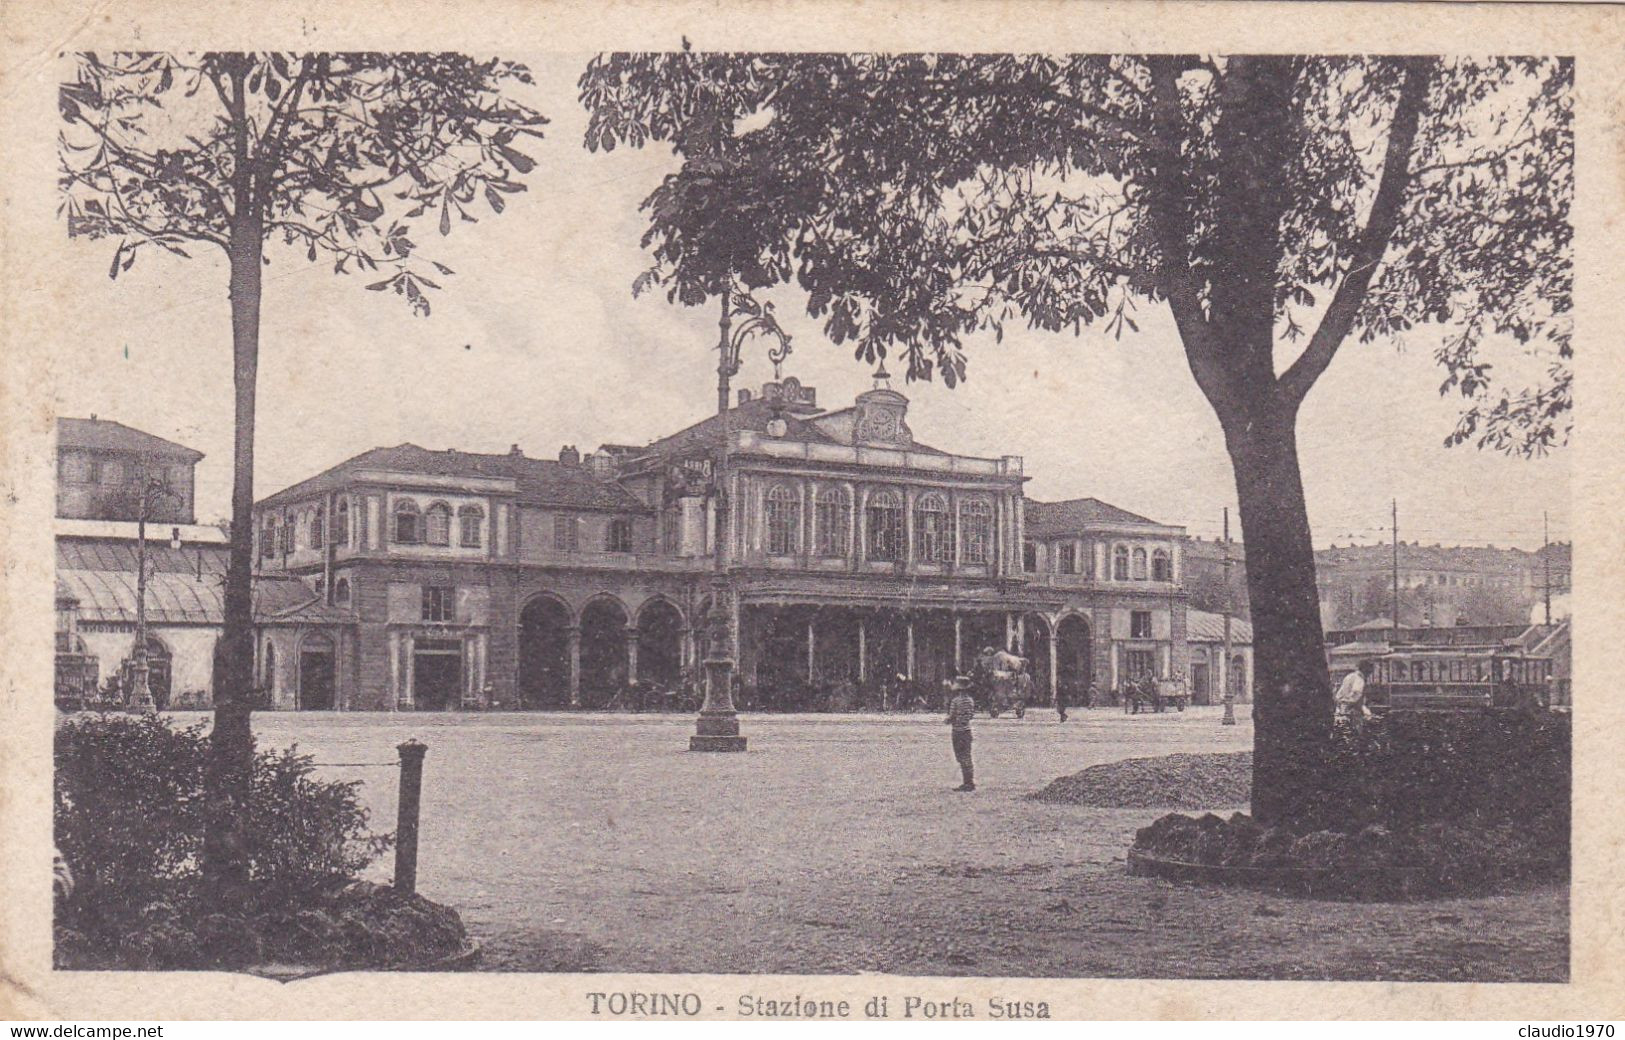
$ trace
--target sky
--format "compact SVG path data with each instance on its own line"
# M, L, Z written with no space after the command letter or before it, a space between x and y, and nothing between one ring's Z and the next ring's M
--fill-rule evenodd
M425 447L554 456L562 444L645 443L704 417L715 407L716 307L685 308L656 293L633 299L630 284L647 264L639 204L675 161L663 148L592 155L581 144L586 121L573 86L587 55L518 55L537 75L525 98L551 118L546 140L523 145L539 163L524 194L507 196L508 208L442 238L427 224L414 236L422 253L453 268L427 319L414 316L394 294L365 292L363 277L331 275L331 262L307 264L300 254L275 251L265 277L258 396L255 497L262 497L371 447L411 442ZM1023 456L1033 498L1095 497L1207 538L1218 536L1223 508L1236 509L1233 479L1217 421L1192 380L1166 308L1142 303L1138 334L1048 334L1015 329L968 343L969 379L957 388L892 380L912 401L907 419L917 439L957 454ZM1431 543L1540 546L1544 510L1555 540L1569 536L1569 451L1531 460L1443 445L1459 406L1437 392L1444 375L1431 357L1437 331L1405 342L1348 343L1308 397L1300 416L1299 445L1315 545L1386 540L1391 500L1398 501L1401 539ZM63 240L61 271L77 304L48 344L58 415L110 418L204 451L197 473L197 513L201 522L229 513L232 412L229 311L225 259L146 256L114 282L106 276L114 245ZM871 385L871 370L804 315L805 295L788 288L773 298L795 348L783 372L817 388L819 404L838 409ZM761 342L749 347L736 386L755 387L773 377Z

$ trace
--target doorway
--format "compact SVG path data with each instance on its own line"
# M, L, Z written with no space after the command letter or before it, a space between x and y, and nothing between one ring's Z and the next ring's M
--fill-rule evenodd
M424 639L415 641L413 665L413 698L416 709L422 711L444 711L457 707L460 703L463 682L462 667L462 644L460 640Z
M307 637L300 648L298 694L297 705L300 710L332 710L334 706L334 681L335 671L333 642L327 635L316 634Z

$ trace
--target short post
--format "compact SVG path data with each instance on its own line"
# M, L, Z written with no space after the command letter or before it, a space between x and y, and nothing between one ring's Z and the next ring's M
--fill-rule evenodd
M400 759L400 774L396 839L394 888L407 893L415 892L416 880L422 773L424 760L428 747L413 738L397 746Z

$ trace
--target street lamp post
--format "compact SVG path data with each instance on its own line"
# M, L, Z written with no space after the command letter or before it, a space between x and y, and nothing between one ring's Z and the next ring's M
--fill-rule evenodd
M747 738L741 735L732 695L732 680L736 665L736 632L738 612L729 572L729 547L732 534L727 520L732 506L728 473L731 444L729 397L731 379L739 372L741 348L746 340L759 334L775 341L767 353L776 370L791 350L790 338L777 324L770 303L758 307L752 302L738 311L746 317L734 327L735 302L730 288L721 293L721 313L719 323L718 411L721 436L713 482L715 523L711 607L707 620L708 652L704 662L705 696L689 746L690 751L726 752L745 751Z
M168 490L158 481L144 479L138 490L137 541L136 635L132 664L132 687L128 699L128 706L132 711L153 712L156 707L150 688L147 646L146 595L148 568L146 545L146 523L156 499L168 496ZM179 531L177 527L172 530L171 547L178 549L180 544Z

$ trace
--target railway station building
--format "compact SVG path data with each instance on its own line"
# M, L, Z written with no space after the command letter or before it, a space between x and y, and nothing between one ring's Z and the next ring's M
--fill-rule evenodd
M965 456L916 441L908 424L909 400L880 379L845 408L821 409L815 390L789 377L740 394L731 408L645 446L606 444L587 454L571 445L537 458L519 449L484 455L405 444L369 450L268 497L254 508L254 558L261 579L299 579L315 598L296 623L260 627L259 677L273 707L354 710L598 709L623 705L634 684L670 689L703 660L720 531L735 620L741 707L889 702L962 671L985 646L1009 648L1029 658L1042 693L1114 688L1133 676L1182 674L1189 661L1182 563L1185 531L1092 499L1040 503L1026 497L1022 458ZM719 498L715 471L725 436L729 457Z

